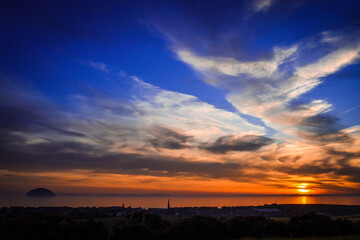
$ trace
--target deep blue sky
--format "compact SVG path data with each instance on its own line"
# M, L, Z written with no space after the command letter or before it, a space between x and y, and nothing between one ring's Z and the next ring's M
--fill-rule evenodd
M90 61L103 63L110 66L112 72L123 71L130 75L139 76L145 81L163 88L193 95L218 107L232 110L231 106L224 100L223 93L199 81L199 76L183 63L179 61L171 50L172 43L169 36L200 53L218 56L228 56L244 60L252 60L271 57L273 46L287 46L299 41L305 41L324 31L334 31L349 37L358 34L357 30L360 24L359 12L360 6L356 1L278 1L270 11L249 14L250 3L245 1L160 1L109 1L105 3L97 1L63 1L59 2L39 1L2 1L0 24L2 33L0 39L0 62L2 75L23 83L30 83L46 95L61 104L65 104L66 96L83 91L89 86L106 91L114 91L114 80L109 80L101 73L80 63ZM354 65L343 69L332 76L320 86L307 94L309 98L325 98L334 105L337 113L358 105L360 97L357 93L359 86L359 65L357 60ZM346 125L356 125L360 115L360 108L341 117ZM116 80L118 87L114 93L126 98L129 86L121 77ZM235 35L229 42L222 42L221 38L230 31Z
M5 33L1 37L1 70L5 76L10 76L17 81L29 82L49 97L63 105L66 100L66 96L86 90L89 86L106 91L110 91L123 97L128 97L128 87L127 80L120 77L110 80L101 73L82 63L87 62L101 62L109 65L113 74L123 71L130 75L139 76L145 80L161 87L195 95L214 104L225 104L217 90L201 83L193 72L184 64L178 61L168 47L169 43L145 24L146 19L142 19L138 16L145 9L139 9L123 1L104 4L99 2L75 3L50 3L46 1L9 1L2 3L1 29ZM116 91L112 91L115 83L117 86Z

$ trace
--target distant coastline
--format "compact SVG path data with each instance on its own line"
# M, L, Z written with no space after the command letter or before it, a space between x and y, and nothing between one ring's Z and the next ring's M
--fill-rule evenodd
M309 194L305 195L299 194L228 194L230 195L224 194L121 194L113 193L111 194L103 193L96 194L98 193L59 193L56 195L63 196L105 196L112 197L110 196L119 197L123 196L126 197L304 197L320 197L325 196L323 197L340 196L359 196L360 198L360 193L337 194Z
M274 203L281 204L323 204L346 205L360 205L360 197L356 195L347 196L343 195L329 196L322 195L318 196L311 195L305 196L294 195L290 196L277 195L267 196L219 196L190 196L166 195L122 194L117 195L113 194L104 195L90 194L66 194L60 193L54 198L30 198L23 195L2 195L0 199L0 207L17 206L33 207L42 206L56 207L57 206L84 207L101 207L120 206L124 203L126 206L151 208L157 208L166 207L169 198L172 206L177 207L185 207L202 206L207 207L238 206L255 206Z

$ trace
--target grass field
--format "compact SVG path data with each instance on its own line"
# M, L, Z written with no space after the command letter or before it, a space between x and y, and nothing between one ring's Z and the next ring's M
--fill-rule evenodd
M345 218L352 221L356 222L360 221L360 214L356 214L356 215L341 216L337 217L332 217L332 219L343 218Z

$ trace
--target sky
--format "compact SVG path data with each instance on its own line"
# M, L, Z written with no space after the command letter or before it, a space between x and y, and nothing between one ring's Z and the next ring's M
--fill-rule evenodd
M173 194L177 195L306 194L360 194L360 4L356 1L287 0L127 1L77 1L5 0L0 3L0 194L23 193L36 187L46 187L58 193L97 194Z

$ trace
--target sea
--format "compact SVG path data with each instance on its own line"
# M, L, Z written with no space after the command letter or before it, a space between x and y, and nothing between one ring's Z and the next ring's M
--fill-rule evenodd
M71 195L57 195L56 197L42 198L21 196L17 196L0 196L0 207L13 207L17 206L26 207L60 207L64 206L73 207L103 207L120 206L124 205L126 207L157 208L166 208L169 200L171 207L217 207L219 208L223 206L261 206L267 204L325 204L348 205L360 205L360 196L162 196L117 196Z

